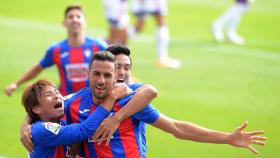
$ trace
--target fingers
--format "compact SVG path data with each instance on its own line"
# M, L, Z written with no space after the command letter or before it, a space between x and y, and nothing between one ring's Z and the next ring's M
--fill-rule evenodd
M98 141L98 145L99 145L104 141L108 139L109 135L110 134L106 131L104 131L102 135L99 139Z
M244 130L247 126L248 125L248 121L245 121L239 128L240 131Z
M264 146L265 144L265 142L257 141L253 140L252 143L255 144Z
M93 141L97 141L98 139L98 137L99 139L102 134L102 130L101 125L96 131L92 138Z
M264 131L255 131L251 132L245 132L251 136L260 134L264 134Z
M266 137L258 136L251 136L250 138L253 140L262 140L263 141L267 139Z
M253 153L258 154L258 151L254 148L251 146L246 147L253 152Z
M22 137L21 140L21 142L26 149L29 153L33 152L33 144L30 138L25 136L26 137Z

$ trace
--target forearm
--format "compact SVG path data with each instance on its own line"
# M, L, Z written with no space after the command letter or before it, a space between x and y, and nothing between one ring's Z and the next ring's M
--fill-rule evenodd
M32 124L32 118L28 115L26 115L25 120L24 118L23 124L29 125Z
M208 129L191 123L180 121L175 121L175 125L177 129L177 131L173 133L175 137L179 138L180 139L185 139L199 142L203 142L221 144L228 144L229 142L229 133Z
M29 70L24 74L23 75L20 79L15 82L16 85L19 86L23 83L27 81L32 79L38 75L43 69L39 64L34 65L30 70Z
M157 95L157 91L154 87L147 85L145 85L139 89L129 102L118 111L114 116L115 117L121 121L136 113L142 109L150 103Z
M216 143L219 144L228 144L229 142L229 133L222 132L209 129L188 122L175 120L168 117L162 114L161 114L157 121L151 124L152 125L164 131L172 134L177 138L186 140L190 140L198 142Z

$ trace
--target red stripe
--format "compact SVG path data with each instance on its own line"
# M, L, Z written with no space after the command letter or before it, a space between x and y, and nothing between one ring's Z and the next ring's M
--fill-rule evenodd
M93 54L94 54L98 51L100 50L98 46L95 44L93 46Z
M56 63L59 73L60 81L60 92L63 96L67 95L66 87L65 78L64 72L63 69L61 62L60 53L61 50L59 46L58 48L54 49L53 56L52 56L54 63Z
M70 115L73 123L78 123L78 114L80 105L81 97L80 97L74 101L70 106Z
M54 158L64 158L65 156L64 150L63 146L57 146L55 150L55 153Z
M84 49L82 48L72 48L71 50L70 48L69 55L69 60L70 64L79 63L84 63ZM72 91L75 92L85 87L86 87L86 83L84 82L72 82Z
M90 153L88 148L87 141L84 141L83 143L85 151L86 157L89 158L90 158Z
M99 145L96 143L94 143L94 147L96 151L97 157L100 158L113 158L112 151L110 147L110 145L106 145L106 143L103 143Z
M136 158L140 157L140 155L138 145L136 140L136 136L134 132L134 126L132 120L129 118L121 122L120 126L119 126L118 130L120 134L121 142L122 142L126 157L132 158ZM114 111L116 112L121 109L121 107L118 102L114 107Z
M133 123L131 119L129 118L123 121L122 121L118 129L120 134L120 137L122 142L126 157L136 158L140 157L140 155L138 145L136 140L136 136L135 136Z

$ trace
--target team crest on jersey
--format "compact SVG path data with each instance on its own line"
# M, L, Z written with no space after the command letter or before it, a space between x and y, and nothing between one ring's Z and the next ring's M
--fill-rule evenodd
M91 56L91 52L88 48L84 53L87 58L89 58Z
M64 52L61 54L60 55L61 58L64 58L68 56L70 54L67 52L68 51Z
M51 132L55 134L58 134L59 130L60 132L61 126L61 125L56 123L46 122L48 123L44 123L45 128Z

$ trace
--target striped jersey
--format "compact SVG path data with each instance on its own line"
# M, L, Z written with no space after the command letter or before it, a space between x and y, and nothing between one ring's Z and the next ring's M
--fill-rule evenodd
M156 121L159 116L159 112L151 105L147 105L144 109L133 115L120 123L119 127L113 135L109 145L107 145L103 142L100 146L89 139L83 142L81 153L80 155L84 157L91 158L111 158L115 157L130 158L141 158L146 156L146 150L145 127L145 123L152 123ZM65 105L65 109L66 118L68 123L76 123L83 122L98 106L92 99L92 92L90 88L86 88L76 93ZM121 99L116 102L110 115L112 115L119 110L134 96L135 92ZM128 86L134 90L142 86L142 84L133 84Z
M99 40L86 37L85 41L83 45L78 47L70 47L66 39L58 43L51 45L45 54L45 56L41 60L39 64L44 68L49 67L55 64L57 66L59 73L60 81L59 92L64 96L70 94L79 90L85 87L89 86L89 82L87 73L88 67L90 60L95 52L106 49L106 43Z
M87 120L79 124L75 124L67 125L65 121L61 121L60 124L56 123L48 122L38 121L31 125L32 140L34 144L34 151L30 154L30 158L61 158L68 157L67 149L67 145L69 145L83 141L88 139L88 137L92 136L100 124L100 123L111 113L103 108L104 107L99 106L92 115L89 116Z

